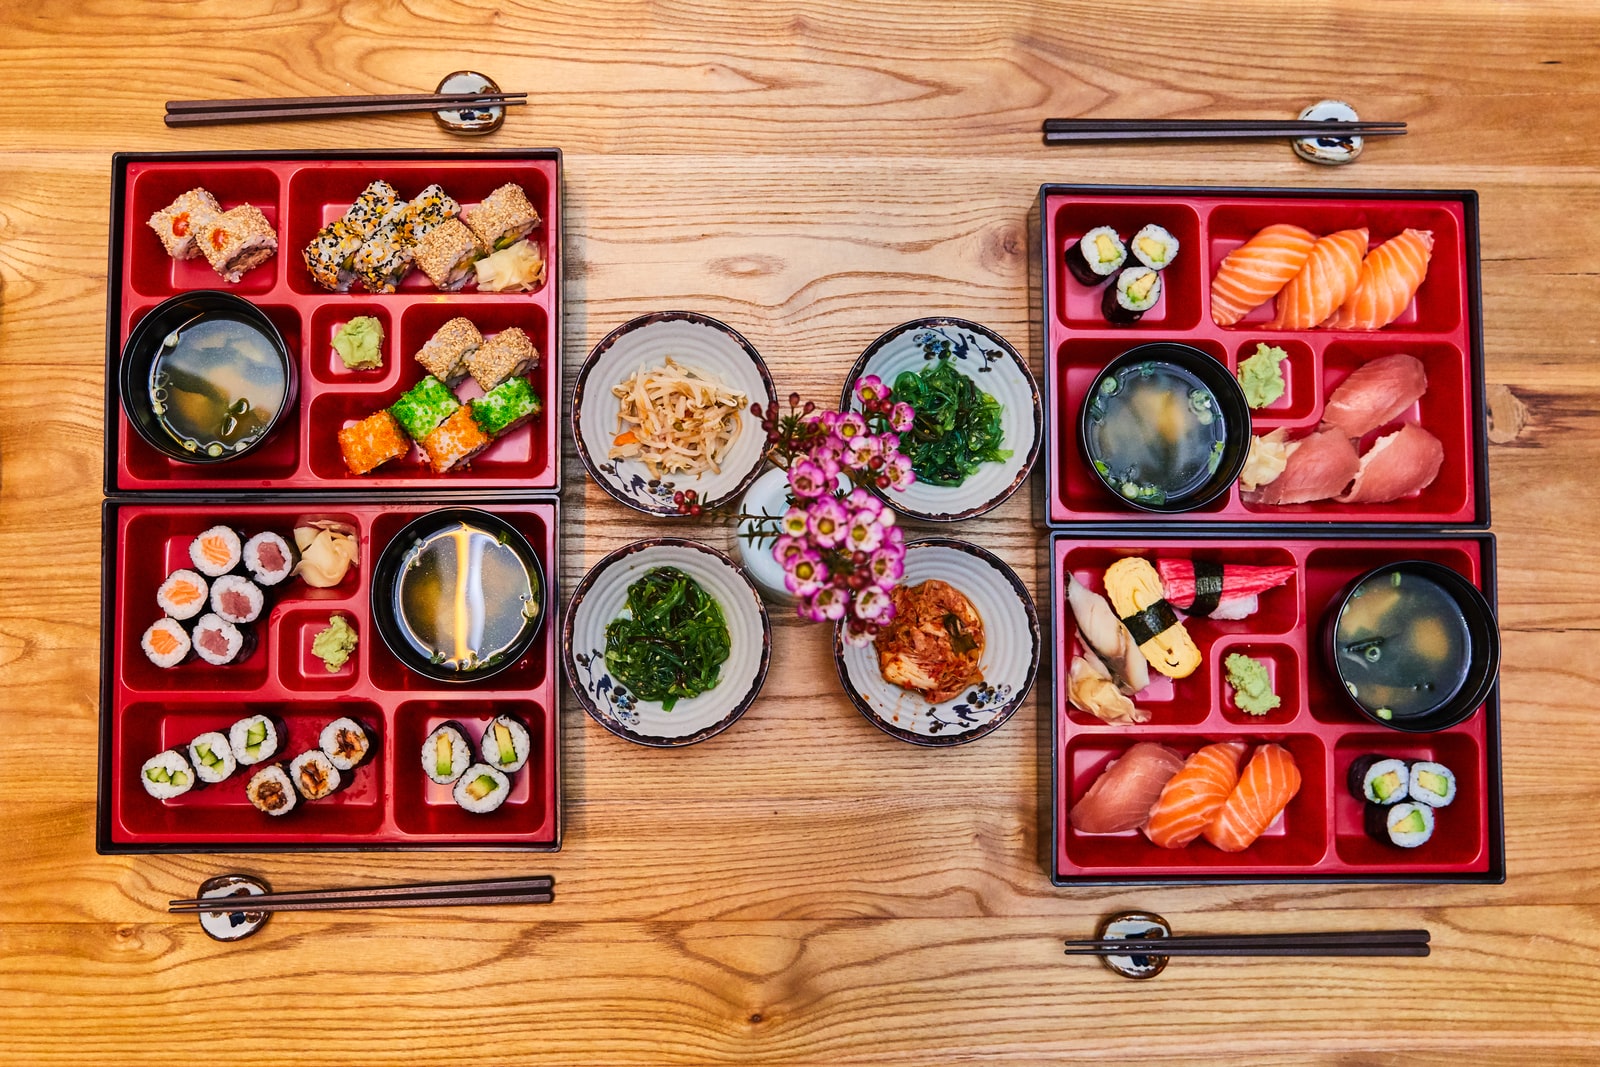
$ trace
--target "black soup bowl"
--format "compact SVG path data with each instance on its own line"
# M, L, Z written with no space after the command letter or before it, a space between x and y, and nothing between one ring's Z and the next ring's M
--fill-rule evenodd
M1392 729L1414 733L1436 732L1464 722L1485 702L1497 679L1501 652L1500 637L1493 608L1482 591L1451 567L1430 561L1404 560L1380 566L1354 579L1330 601L1322 620L1319 645L1324 665L1346 706L1374 723ZM1440 588L1459 610L1465 625L1465 671L1453 694L1430 709L1414 714L1381 714L1379 709L1369 709L1350 690L1364 679L1353 678L1354 662L1348 658L1364 651L1355 647L1343 648L1338 635L1341 622L1365 582L1398 575L1397 588L1409 577L1424 578ZM1369 639L1358 643L1366 647L1375 643Z
M1172 342L1158 342L1138 346L1111 360L1098 374L1084 398L1078 416L1078 444L1084 460L1106 491L1127 507L1148 512L1166 514L1185 512L1200 508L1227 492L1239 477L1248 455L1251 436L1251 414L1242 387L1223 363L1198 347ZM1097 399L1116 394L1119 374L1144 364L1174 368L1198 381L1212 396L1223 425L1222 449L1206 480L1180 495L1161 497L1129 495L1097 461L1097 450L1094 445Z
M374 569L370 598L374 626L390 652L411 671L437 681L467 683L492 676L515 664L529 651L544 625L549 593L539 556L522 532L501 516L473 508L447 508L426 513L404 526L379 553Z
M258 307L232 293L202 289L172 297L152 309L134 327L122 351L119 379L122 408L140 438L169 458L192 464L224 463L250 453L267 440L297 400L297 365L277 327ZM201 423L217 428L208 432L186 429Z

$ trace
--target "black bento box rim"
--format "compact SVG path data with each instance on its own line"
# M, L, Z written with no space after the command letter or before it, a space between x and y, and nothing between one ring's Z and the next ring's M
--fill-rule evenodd
M554 296L551 308L556 394L550 406L551 417L560 425L565 359L562 284L566 235L566 187L562 149L553 147L472 150L456 149L183 151L179 152L113 152L108 242L107 309L105 329L104 440L103 491L106 498L133 500L168 495L240 500L255 489L123 489L116 485L120 402L117 384L121 349L119 329L122 285L121 238L127 221L125 209L128 165L135 163L384 161L452 161L533 159L554 161L557 172L557 208L561 217L560 244L552 249ZM426 496L470 490L480 496L511 492L550 497L559 496L564 481L559 432L553 457L555 485L537 490L404 487L358 489L353 487L305 488L295 490L314 496L356 492L399 498Z
M95 830L98 855L155 854L379 852L488 852L553 853L563 850L564 818L563 672L559 662L546 665L554 675L552 709L555 728L555 820L550 842L526 845L453 844L446 842L321 843L271 842L232 842L153 844L113 841L111 808L112 718L115 712L114 683L117 517L122 507L162 505L232 507L247 505L296 505L312 508L334 505L431 508L475 505L491 511L497 505L543 504L553 508L550 563L545 578L552 610L545 624L558 626L562 593L560 573L561 499L544 493L502 491L492 495L464 490L447 490L411 502L376 493L332 492L308 496L256 491L244 494L145 493L102 500L102 533L98 749Z
M1337 884L1503 884L1506 880L1500 717L1500 685L1498 679L1485 702L1486 799L1489 863L1484 871L1406 874L1377 871L1343 874L1224 876L1197 876L1104 877L1064 875L1060 869L1058 844L1063 816L1061 750L1063 729L1058 709L1063 698L1064 671L1052 671L1051 702L1045 713L1050 718L1050 830L1046 860L1052 885L1064 888L1087 887ZM1041 614L1050 620L1049 647L1053 649L1055 608L1064 595L1054 566L1055 548L1062 541L1126 540L1141 537L1187 540L1268 540L1269 536L1334 543L1358 539L1374 539L1436 543L1441 540L1474 541L1480 546L1481 588L1498 618L1498 583L1496 535L1480 530L1412 530L1370 526L1354 531L1348 529L1276 530L1274 534L1221 529L1177 530L1170 524L1146 524L1141 527L1082 527L1071 530L1053 529L1043 543L1041 563L1047 570L1051 609Z
M1163 525L1174 530L1218 530L1258 529L1265 526L1283 531L1335 529L1487 530L1491 527L1490 480L1488 475L1487 404L1483 345L1479 196L1476 190L1407 188L1256 187L1256 186L1145 186L1047 183L1040 186L1037 213L1041 368L1046 409L1055 425L1056 413L1048 361L1054 357L1049 348L1051 306L1050 273L1053 264L1052 248L1046 247L1047 209L1050 196L1233 197L1235 198L1459 201L1463 208L1467 301L1471 307L1464 312L1468 324L1472 409L1474 518L1471 522L1432 524L1427 526L1403 522L1345 522L1340 520L1262 523L1249 520L1203 521L1174 516ZM1096 528L1134 528L1146 521L1131 515L1127 520L1051 520L1050 485L1057 480L1055 437L1045 451L1045 477L1038 493L1039 509L1035 522L1050 530L1071 529L1086 521L1093 521Z

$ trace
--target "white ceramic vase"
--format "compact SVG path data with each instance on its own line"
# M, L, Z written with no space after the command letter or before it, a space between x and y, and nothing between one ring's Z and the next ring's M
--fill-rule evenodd
M746 536L754 529L754 523L742 519L736 532L735 549L737 559L747 575L769 602L785 605L795 604L798 598L785 587L785 572L771 552L777 538L771 535L759 537ZM789 497L787 471L774 467L761 474L746 492L740 502L740 513L750 515L782 516L789 508Z

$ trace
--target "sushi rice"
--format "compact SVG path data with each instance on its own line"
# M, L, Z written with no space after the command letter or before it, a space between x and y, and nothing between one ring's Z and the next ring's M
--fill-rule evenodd
M360 723L348 717L340 717L324 727L319 736L319 745L334 767L341 771L350 771L365 759L370 749L370 736Z
M188 744L188 757L196 773L202 781L213 784L226 780L236 771L238 764L229 739L224 733L214 731L201 734Z
M281 816L293 810L298 802L298 795L287 772L281 764L273 763L262 768L255 773L246 786L246 795L253 806L269 816Z
M261 715L255 715L238 720L229 728L229 745L236 760L240 765L251 766L270 760L278 750L280 742L279 732L273 720Z
M504 773L486 764L475 764L468 767L456 783L453 792L454 801L465 810L477 814L492 812L502 806L510 792L510 780Z
M308 801L320 800L334 793L341 785L341 775L326 753L319 748L301 753L292 760L289 770L290 777L298 792Z
M483 734L480 750L484 762L506 773L512 773L522 768L528 761L531 746L529 733L526 726L516 718L502 713L489 723Z
M204 610L209 596L209 586L205 579L194 570L180 569L171 573L157 589L157 605L172 619L185 620L192 618Z
M149 795L161 800L171 799L185 794L194 787L196 780L195 770L178 750L166 750L147 760L141 767L140 782Z
M175 667L186 659L191 651L192 643L189 635L179 623L169 618L163 618L150 626L141 637L141 648L148 660L154 665L161 668Z

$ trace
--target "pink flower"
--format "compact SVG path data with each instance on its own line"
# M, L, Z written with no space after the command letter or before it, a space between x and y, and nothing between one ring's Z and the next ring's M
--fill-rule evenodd
M868 573L876 584L885 588L890 587L900 579L904 572L904 552L895 547L883 547L872 554L867 564Z
M854 512L850 519L846 535L846 548L851 551L872 552L879 547L883 539L885 527L879 524L877 516L865 510Z
M855 512L868 511L876 515L884 509L881 501L866 488L858 487L853 490L845 499L846 506Z
M830 432L836 430L842 417L839 412L831 410L827 410L820 413L819 418L823 426Z
M844 638L847 644L856 647L864 647L872 643L875 638L874 634L865 631L857 632L845 626L844 633Z
M807 511L803 508L796 506L788 509L780 521L779 525L786 539L799 539L805 536L807 529L808 516ZM778 546L774 545L775 554ZM783 538L778 543L782 544Z
M881 473L888 479L891 487L904 489L915 481L910 459L902 454L897 454L887 458Z
M915 413L914 408L907 402L897 402L892 407L889 418L890 425L896 432L905 432L911 429L914 423Z
M829 585L822 587L803 599L801 606L802 613L814 621L818 622L841 619L845 615L848 602L848 593L836 586Z
M901 439L897 433L886 431L878 437L882 445L883 453L887 457L898 452Z
M809 550L801 538L786 534L777 538L772 549L772 556L788 571ZM804 533L804 518L802 512L802 521L801 532Z
M840 458L843 443L840 441L840 448L834 448L826 442L813 450L811 454L811 460L825 473L827 480L826 485L831 485L838 477L842 470Z
M885 530L884 538L886 544L892 547L898 548L904 544L905 534L903 529L895 525L889 525ZM886 510L885 514L893 514Z
M858 412L849 412L839 419L836 429L837 434L847 443L854 439L867 433L867 428L864 418Z
M788 479L791 489L797 497L808 499L817 497L824 493L831 483L832 479L822 467L808 459L799 459L791 466L788 473Z
M816 501L809 509L809 519L808 526L811 536L821 548L834 548L846 538L846 528L850 518L848 513L840 502L831 495Z
M788 590L798 596L803 597L811 596L819 590L832 587L825 586L829 573L826 565L815 552L807 552L796 560L786 574L785 583Z
M890 596L880 587L872 585L856 593L854 600L854 612L857 617L868 622L878 621L886 610L892 611L892 602Z
M863 404L872 402L879 399L888 392L879 376L873 375L867 375L858 380L855 387L856 396Z
M858 470L866 469L870 461L882 452L882 443L880 439L869 434L855 438L849 443L844 453L845 462L853 469Z

